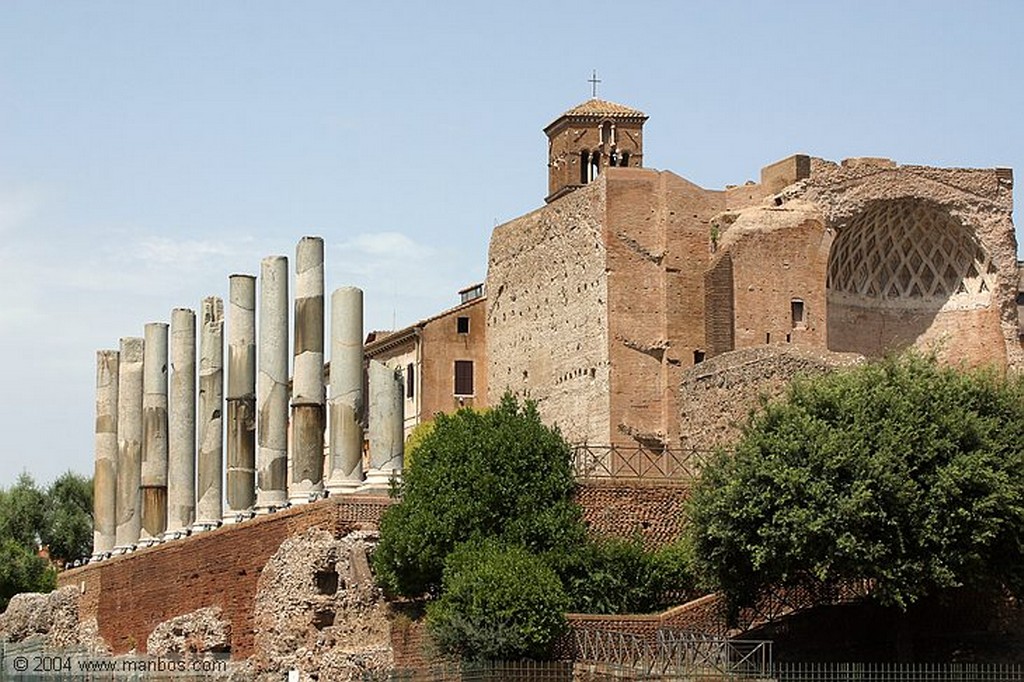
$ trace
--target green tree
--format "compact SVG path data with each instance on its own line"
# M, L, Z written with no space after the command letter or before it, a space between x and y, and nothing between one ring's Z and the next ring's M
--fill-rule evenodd
M646 551L639 539L606 538L591 538L572 546L558 548L544 554L543 558L560 576L570 600L570 609L575 612L597 614L644 613L661 610L684 601L693 590L688 555L681 540L654 551Z
M33 553L37 550L45 524L46 494L39 489L31 476L23 471L14 485L0 493L0 540L11 539Z
M794 382L783 400L768 405L752 419L734 452L721 454L706 470L692 497L690 533L697 569L710 586L723 590L735 605L752 604L769 586L866 580L879 603L903 609L929 594L947 588L1004 586L1021 595L1024 579L1024 401L1021 382L1006 382L991 374L941 367L932 359L911 353L835 374Z
M92 547L93 533L93 488L91 479L69 471L55 480L47 489L45 511L43 515L43 525L39 533L42 543L49 548L51 559L67 562L89 555Z
M564 614L569 604L558 576L542 560L520 545L505 545L492 541L479 544L467 543L448 556L444 568L442 597L427 606L427 622L433 639L443 651L467 661L532 659L543 660L550 657L555 639L567 629Z
M0 612L5 611L12 596L25 592L50 592L56 587L56 574L47 561L11 538L0 539Z
M461 410L452 415L438 414L432 431L420 442L415 463L407 472L399 491L402 500L385 511L381 523L381 539L373 558L378 581L388 593L414 596L439 592L445 559L459 543L496 538L507 544L517 544L534 553L581 542L585 532L577 505L573 501L574 481L570 464L570 450L560 434L542 424L533 402L522 405L508 393L495 408L484 411Z

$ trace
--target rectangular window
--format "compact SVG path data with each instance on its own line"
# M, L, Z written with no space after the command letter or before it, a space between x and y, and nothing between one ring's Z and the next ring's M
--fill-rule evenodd
M454 364L455 376L455 396L472 396L474 387L473 365L473 361L456 360Z
M803 328L805 325L805 313L804 302L799 299L793 299L791 302L791 312L792 328Z
M457 334L468 334L470 329L470 321L469 317L463 316L459 316L457 319Z
M406 382L406 398L410 399L414 398L415 392L415 368L413 363L409 363L406 368L405 380Z

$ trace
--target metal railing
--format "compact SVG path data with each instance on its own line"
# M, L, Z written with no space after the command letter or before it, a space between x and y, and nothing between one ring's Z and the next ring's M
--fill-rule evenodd
M772 677L779 682L1024 682L1024 666L1017 664L945 663L935 664L860 663L776 663Z
M631 671L636 674L662 676L746 676L755 679L768 678L772 669L772 642L760 640L737 640L691 632L661 628L655 631L653 638L634 633L592 630L578 630L574 632L576 661L610 666L619 672Z
M654 448L638 445L602 445L580 444L572 447L574 473L579 480L619 479L687 483L697 479L713 451L692 449Z

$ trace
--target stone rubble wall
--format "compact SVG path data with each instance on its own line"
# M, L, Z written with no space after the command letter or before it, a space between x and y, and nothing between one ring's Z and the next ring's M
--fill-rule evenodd
M79 591L79 619L99 622L99 633L115 654L143 650L154 630L162 623L207 607L219 607L223 621L231 624L230 649L232 659L246 659L254 653L254 607L260 577L264 568L288 538L312 528L318 528L335 537L340 537L351 531L376 526L382 512L391 502L389 498L362 495L332 497L316 503L295 507L248 521L63 572L58 577L58 585Z
M717 447L731 445L739 436L751 413L760 407L763 400L780 397L795 377L803 375L816 375L856 364L864 360L860 355L783 345L776 345L745 349L723 354L695 366L684 373L680 388L680 407L681 441L683 449L696 449L710 452Z

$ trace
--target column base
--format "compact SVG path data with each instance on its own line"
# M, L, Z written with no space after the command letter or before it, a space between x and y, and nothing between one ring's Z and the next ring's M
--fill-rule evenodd
M233 511L229 511L225 513L222 519L222 525L234 525L254 518L256 514L253 510L249 509L250 510Z
M145 548L155 546L162 543L162 539L158 537L148 537L140 539L137 544L137 548Z
M136 551L136 545L120 545L113 548L110 553L113 556L119 556L127 554Z
M190 530L187 528L181 528L183 529L169 530L163 534L163 540L165 542L181 539L190 535Z
M192 525L190 530L192 534L213 530L222 525L222 521L217 520L213 521L197 521Z
M389 493L391 489L392 479L398 482L401 482L401 470L387 469L389 470L371 469L366 472L366 478L362 485L359 486L356 492L363 493L367 492L382 493Z
M282 490L278 491L266 492L257 492L257 498L254 506L254 510L257 515L263 515L281 510L290 506L286 492Z
M295 490L289 493L288 503L293 506L315 502L320 500L326 497L326 493L322 486Z

